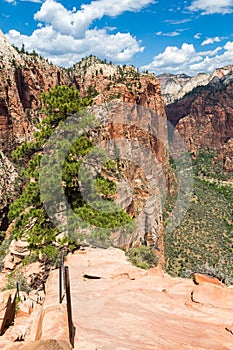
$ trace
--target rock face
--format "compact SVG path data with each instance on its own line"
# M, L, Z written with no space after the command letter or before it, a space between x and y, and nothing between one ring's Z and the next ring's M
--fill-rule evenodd
M94 113L101 121L102 126L98 141L114 158L116 147L122 161L121 172L123 176L123 182L118 183L118 203L136 219L137 227L133 235L123 240L115 237L116 246L130 246L141 239L157 249L157 254L163 257L163 233L162 210L162 198L166 189L166 184L170 179L168 153L166 149L167 143L166 117L163 105L159 81L153 76L140 76L134 68L129 68L121 75L117 75L115 84L110 81L111 89L102 78L96 81L95 87L100 93L95 99ZM109 102L113 93L117 96L113 103ZM127 89L130 83L135 91Z
M233 71L233 66L229 65L221 68L217 68L212 74L200 73L193 77L188 76L184 74L172 75L174 74L162 74L158 76L159 80L160 80L165 103L166 105L174 102L182 98L186 94L190 92L195 88L199 86L205 86L215 77L221 78L226 75Z
M128 245L138 238L146 239L151 244L155 244L163 256L163 229L161 195L160 191L161 183L169 183L169 169L168 154L165 149L167 142L166 118L159 80L152 74L141 74L133 67L118 67L100 60L93 56L82 60L71 69L65 70L49 64L43 59L34 54L20 53L8 44L4 36L0 32L0 50L2 54L0 64L0 148L4 153L9 152L24 140L30 140L37 121L42 118L39 112L40 106L40 93L56 85L71 85L79 90L81 96L90 95L94 96L95 113L99 115L103 112L103 106L108 105L108 121L103 124L98 142L114 145L119 138L123 138L124 142L121 146L121 156L128 158L124 165L125 179L139 195L130 196L124 183L120 184L121 188L121 195L120 204L134 217L143 212L138 224L138 230L133 239L124 243ZM156 164L154 170L150 170L153 160ZM6 211L7 204L1 207ZM141 153L143 146L146 151ZM121 109L123 104L126 110ZM135 162L140 162L136 167ZM147 152L150 156L145 156Z
M162 273L157 267L147 271L132 266L126 259L123 251L114 248L104 249L94 249L88 248L83 251L78 251L73 255L69 255L65 263L69 268L71 287L71 292L73 323L75 328L74 350L104 349L146 350L163 349L231 349L233 340L231 331L233 322L233 289L207 282L207 280L199 285L195 285L191 279L174 278ZM49 344L49 339L53 339L59 344L67 342L68 330L65 315L65 300L59 306L58 301L58 271L53 271L50 275L46 285L45 301L37 318L37 332L29 335L25 340L24 346L21 342L22 349L37 349L37 344ZM3 338L2 349L15 349L12 343L5 343ZM37 342L32 343L28 341L34 339L37 333Z
M22 53L21 54L8 43L1 31L0 33L0 148L4 151L10 151L18 144L25 140L30 140L33 129L33 124L37 122L36 110L40 107L39 97L42 91L46 91L51 87L57 84L68 84L68 74L63 74L63 70L53 65L48 64L45 60L35 55L29 55Z
M214 77L209 84L204 87L198 87L178 101L166 106L166 111L168 119L176 128L184 140L189 150L195 154L202 148L220 151L222 155L222 162L227 170L232 170L231 153L230 140L233 135L233 74L231 73L222 78Z
M14 195L14 184L17 177L17 173L16 170L11 162L8 158L8 157L4 155L2 151L0 149L0 231L4 231L7 229L8 225L7 212L7 208Z
M21 54L8 43L0 30L0 231L6 230L7 226L7 208L10 202L14 197L14 183L17 173L12 164L8 155L13 149L23 141L27 140L31 140L34 128L34 124L38 121L38 110L40 106L39 97L42 91L47 90L56 84L69 84L67 73L63 75L62 69L49 64L43 59L35 55L31 55Z
M226 171L232 171L233 169L233 138L230 138L227 142L223 144L219 151L217 158L217 160L221 162L223 166Z

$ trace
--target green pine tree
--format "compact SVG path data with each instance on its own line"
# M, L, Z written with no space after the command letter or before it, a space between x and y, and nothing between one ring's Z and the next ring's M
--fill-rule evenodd
M58 235L61 231L54 221L52 222L44 207L45 202L56 213L61 204L60 186L70 207L81 222L98 229L105 230L101 237L108 240L113 228L126 225L132 232L132 218L112 201L117 188L114 182L106 176L108 169L112 174L116 169L116 165L103 151L94 149L94 143L89 131L94 127L98 128L97 121L93 116L86 112L85 108L93 102L89 97L80 98L78 91L66 86L56 86L48 92L42 93L41 97L42 103L42 112L45 116L34 134L34 141L21 144L13 153L13 158L24 168L23 172L22 193L17 200L12 203L9 210L9 219L15 222L14 237L19 238L25 237L31 249L35 251L44 253L49 257L56 255L56 249L54 245ZM94 181L88 181L93 171L86 172L81 181L83 186L89 188L88 199L91 199L91 203L84 198L80 187L79 169L81 165L87 160L88 155L95 150L97 162L101 156L102 168L93 162L92 166L96 168L96 175ZM64 232L66 233L60 244L68 244L72 246L78 244L83 237L79 232L79 226L77 229L77 222L67 210ZM61 168L62 170L62 182L56 180ZM40 185L42 175L44 192L42 197ZM54 135L56 135L56 151L53 150ZM44 158L48 164L43 166ZM77 137L73 140L78 129ZM97 231L94 230L94 237ZM70 119L72 123L67 123ZM47 146L51 144L51 149Z

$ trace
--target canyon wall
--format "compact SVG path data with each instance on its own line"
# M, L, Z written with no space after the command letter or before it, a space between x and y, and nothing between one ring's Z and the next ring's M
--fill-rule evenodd
M222 78L215 77L205 86L200 86L193 90L182 98L173 103L166 106L166 111L168 119L176 128L185 142L189 150L195 155L202 149L217 151L219 156L218 158L222 163L227 171L233 170L231 158L232 150L232 141L230 141L233 137L233 74L230 73Z
M210 82L216 77L221 78L228 74L233 72L233 66L229 65L227 66L215 69L212 74L203 73L199 73L195 76L192 77L185 74L176 74L178 75L171 74L167 74L169 73L159 75L158 77L160 81L165 104L167 105L172 103L180 99L185 95L190 92L194 89L199 86L206 86Z
M121 187L122 198L118 201L134 218L138 212L144 211L136 236L131 239L146 238L151 244L155 244L163 255L163 236L162 207L160 195L160 178L165 184L170 181L169 168L169 160L166 148L167 139L166 118L159 80L153 75L140 74L135 68L126 66L120 67L99 60L93 56L83 60L70 69L63 69L50 64L42 58L35 54L27 54L20 52L8 44L4 36L0 32L0 51L1 55L0 68L0 149L4 152L5 157L9 157L11 151L22 142L32 140L33 132L36 128L36 123L41 119L40 108L40 95L42 91L47 91L55 85L69 85L79 90L81 96L93 96L96 116L101 114L106 104L112 107L108 111L108 122L102 125L101 135L98 141L106 143L110 140L114 145L115 139L124 138L124 152L121 156L128 155L129 161L125 163L125 178L133 187L138 189L139 197L134 190L134 195L127 199L127 188ZM9 195L7 186L2 189L3 196L8 200ZM127 110L128 118L119 120L126 111L122 112L122 104ZM142 146L150 156L145 159L145 154L140 154ZM157 164L152 172L150 168L153 160ZM137 146L133 154L132 147L133 141ZM139 166L131 165L135 161L139 161ZM145 208L146 198L150 198L149 203ZM0 210L5 210L5 203ZM133 242L125 242L129 245ZM132 144L127 146L127 142Z

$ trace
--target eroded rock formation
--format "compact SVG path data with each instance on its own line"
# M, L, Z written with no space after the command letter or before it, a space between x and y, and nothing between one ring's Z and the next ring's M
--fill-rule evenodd
M15 191L14 188L15 181L17 177L17 172L15 168L9 159L5 156L1 150L0 151L0 231L4 231L7 229L8 225L7 213L8 211L8 206L14 196Z
M208 149L217 151L221 150L223 166L228 170L233 170L230 159L231 159L231 147L228 146L233 135L233 74L231 73L222 78L214 77L209 84L204 87L198 87L178 101L166 106L166 111L168 119L176 128L184 140L188 148L193 154L197 153L199 149Z
M166 118L159 80L153 75L140 74L134 67L120 67L101 61L94 56L84 59L69 70L62 69L50 64L35 54L20 53L8 44L4 36L0 32L0 45L2 56L0 75L0 147L5 152L9 152L24 140L31 140L35 125L41 117L39 113L40 105L40 93L56 85L71 85L80 91L81 96L90 95L94 97L95 114L101 114L104 106L108 105L108 121L102 125L101 135L97 140L106 144L110 141L114 148L114 142L121 137L125 140L122 145L121 156L128 157L129 161L125 167L125 178L134 189L134 196L128 196L127 188L123 185L121 189L121 196L120 203L134 218L142 211L142 215L137 233L133 240L146 237L150 244L156 244L161 256L163 255L163 233L162 208L160 188L166 186L170 180L168 154L165 148L167 143ZM152 171L150 168L153 161L157 164ZM140 151L143 146L149 156ZM127 113L128 117L124 117L122 113ZM132 142L134 142L134 151L132 151ZM124 104L125 111L121 110ZM134 165L137 160L139 165ZM162 181L165 186L160 186Z
M63 84L69 84L68 74L64 70L53 65L48 64L45 60L39 57L35 54L27 55L29 54L20 53L9 44L3 34L0 31L0 121L0 148L4 151L10 151L24 140L30 140L34 129L33 127L38 121L38 116L36 112L40 107L40 102L39 97L42 91L46 91L53 86Z
M159 80L160 80L164 99L166 105L174 102L182 98L186 94L190 92L194 89L199 86L203 86L207 85L210 81L216 77L221 78L233 71L233 66L229 65L221 68L217 68L212 74L203 73L199 73L195 76L191 77L184 74L180 74L176 75L172 74L162 74L158 76Z

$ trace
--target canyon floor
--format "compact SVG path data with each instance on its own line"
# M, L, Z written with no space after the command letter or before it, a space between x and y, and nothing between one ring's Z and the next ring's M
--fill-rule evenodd
M65 264L69 267L70 274L73 321L75 329L74 350L128 350L181 349L233 349L233 288L224 286L212 279L199 276L195 285L192 279L173 278L156 268L146 271L133 266L128 262L123 251L116 249L85 248L67 257ZM46 284L46 294L40 310L33 317L34 310L30 316L33 320L29 333L24 342L13 343L9 341L10 337L10 329L0 340L0 349L32 350L51 349L58 350L69 349L67 321L65 299L62 304L58 304L58 270L54 270L50 274ZM36 338L41 340L37 342L29 342ZM57 341L54 347L51 338Z

